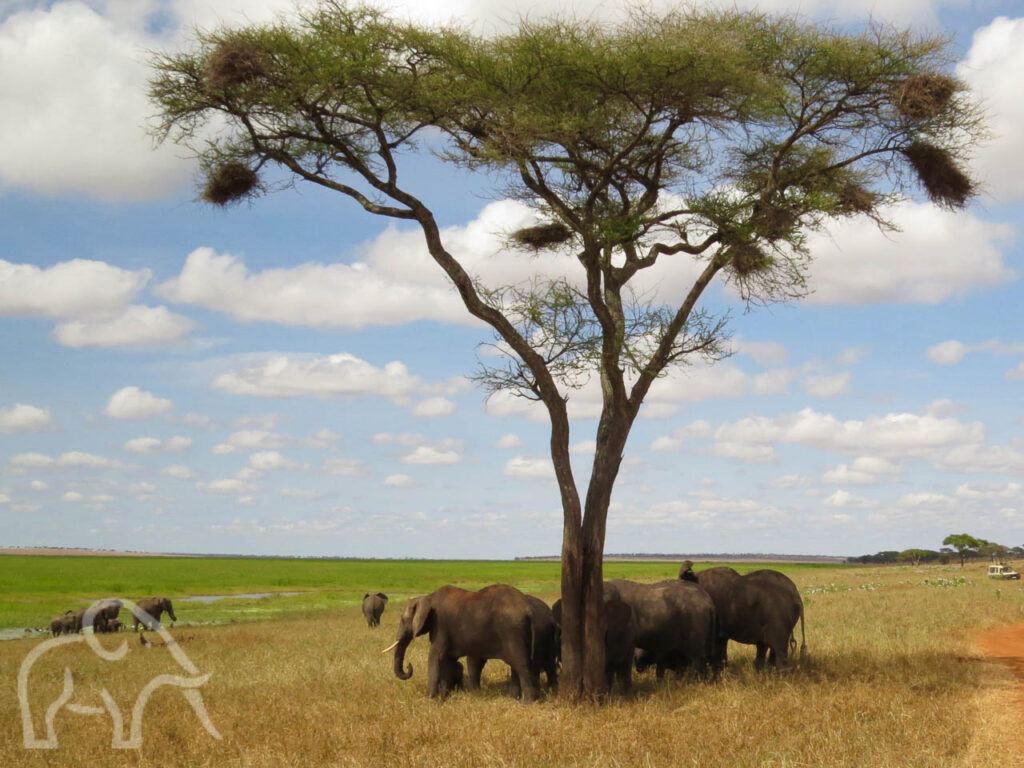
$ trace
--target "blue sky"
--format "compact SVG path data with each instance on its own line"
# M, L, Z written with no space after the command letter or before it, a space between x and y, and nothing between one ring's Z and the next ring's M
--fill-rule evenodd
M0 70L8 73L0 84L0 546L71 546L158 551L386 557L507 557L558 553L562 516L547 454L547 420L521 400L486 396L466 380L489 333L471 322L413 232L364 214L339 196L302 186L224 211L194 202L193 165L172 145L155 150L146 134L146 52L181 46L194 26L270 18L292 3L179 0L38 3L0 0ZM747 311L726 288L710 291L711 306L730 309L733 356L713 367L695 366L658 383L632 433L609 517L608 552L760 552L849 555L915 546L938 547L944 535L962 531L1013 546L1024 543L1024 354L1021 217L1024 206L1024 99L1024 4L1016 0L773 0L756 6L856 26L871 18L951 35L958 73L987 108L993 136L972 161L986 194L956 215L911 198L889 211L902 231L882 235L868 221L848 220L812 237L811 295L801 302ZM532 221L530 211L499 196L479 179L422 157L405 170L443 223L447 245L491 281L522 280L538 263L503 246L502 234ZM433 21L455 15L489 30L512 18L505 2L431 2L388 6ZM592 385L572 394L574 460L580 482L587 479L598 394ZM622 4L538 2L520 6L534 16L563 8L614 19ZM661 276L659 291L677 293L694 267L679 261Z

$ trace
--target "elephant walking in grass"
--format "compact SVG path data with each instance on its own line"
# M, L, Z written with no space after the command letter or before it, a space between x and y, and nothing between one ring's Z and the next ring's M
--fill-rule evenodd
M362 613L367 622L369 627L373 628L378 626L380 622L380 618L386 607L388 599L387 595L381 592L378 592L373 594L365 593L362 603Z
M428 634L430 645L428 656L427 693L432 698L447 694L459 657L502 659L512 668L511 694L531 703L538 698L539 688L531 659L535 635L531 605L524 594L509 585L495 584L473 592L449 585L442 587L431 594L409 600L400 617L395 642L383 652L394 651L394 674L404 681L413 675L412 665L405 666L405 651L416 636Z
M722 566L710 568L694 574L685 562L679 577L685 581L694 581L710 595L718 612L719 620L715 651L716 664L723 667L727 660L727 644L729 640L757 646L755 668L762 669L766 662L772 667L785 669L789 666L792 652L796 650L795 627L799 620L801 628L801 642L799 652L801 663L806 659L806 646L803 603L796 585L785 575L775 570L764 569L741 575L732 568Z
M141 623L144 628L152 631L160 628L160 618L164 613L168 614L172 622L177 621L171 600L166 597L152 597L139 600L131 609L133 617L133 630L137 630Z

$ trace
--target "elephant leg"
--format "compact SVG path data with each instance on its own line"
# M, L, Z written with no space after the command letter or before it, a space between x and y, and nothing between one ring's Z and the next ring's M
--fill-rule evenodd
M427 689L428 697L435 698L439 695L440 689L441 673L444 662L445 655L444 650L440 645L432 645L428 654L428 674Z
M468 679L466 687L469 691L479 690L481 686L481 679L482 671L487 661L487 658L467 657L467 665Z
M656 665L656 680L663 680L666 669L665 665L659 661Z
M518 649L513 653L509 654L509 662L512 672L512 676L510 688L510 694L517 698L521 697L524 702L533 702L539 698L539 689L538 678L531 665L529 655L525 649Z
M558 686L558 673L556 660L552 658L548 660L545 672L547 680L547 685L550 690L557 690Z
M508 695L513 698L518 699L522 696L522 687L520 677L514 669L511 672L510 680L508 686Z
M716 638L714 643L712 665L715 673L721 672L725 667L727 663L727 650L728 638Z
M765 665L766 656L769 649L768 644L761 642L757 642L756 645L755 669L761 670Z

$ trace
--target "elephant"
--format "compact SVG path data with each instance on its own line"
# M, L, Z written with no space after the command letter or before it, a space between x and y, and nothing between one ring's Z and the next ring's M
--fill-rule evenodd
M117 617L123 604L120 600L114 599L107 599L100 601L93 606L92 621L93 631L101 633L115 631L111 626L113 622L117 621ZM121 622L117 622L119 626Z
M50 624L50 633L55 637L63 634L68 635L75 633L75 617L70 609L64 614L53 619Z
M116 619L109 619L102 623L96 622L94 624L94 631L102 633L113 633L120 632L124 626L120 620Z
M370 595L370 593L365 594L362 603L362 612L370 628L379 626L380 618L386 607L388 599L387 595L381 592Z
M785 575L775 570L764 569L741 575L731 567L717 566L695 574L697 582L711 597L718 611L719 621L715 652L716 665L725 666L728 640L755 645L757 649L755 665L760 670L766 663L775 668L787 668L790 662L790 653L796 646L794 631L798 619L801 626L800 660L806 659L806 646L803 603L796 585Z
M548 690L557 690L559 653L555 619L551 609L543 600L531 595L524 595L529 603L531 610L534 636L531 663L532 670L538 679L541 672L545 673ZM487 661L486 657L467 657L469 677L469 690L478 690L480 687L482 671Z
M631 608L635 624L635 646L643 652L642 657L657 667L657 678L662 678L666 669L682 670L688 668L703 676L707 674L710 663L712 675L717 675L718 669L713 663L714 640L717 634L717 619L715 607L710 597L700 587L675 579L652 584L643 584L621 579L605 581L605 598L621 600Z
M427 595L408 600L399 621L395 642L382 652L394 651L394 674L404 681L413 675L412 665L404 666L405 651L414 638L427 633L431 642L428 657L427 694L432 698L444 695L442 682L451 677L451 663L463 656L488 659L497 658L507 662L512 669L511 694L531 703L538 698L539 688L532 662L534 638L533 615L530 603L522 592L510 585L494 584L475 592L447 585Z
M609 691L618 679L622 692L627 695L631 692L632 682L632 668L636 629L632 610L628 604L617 598L607 599L607 594L604 602L606 678ZM558 631L558 643L560 647L561 610L561 600L557 600L552 609Z
M69 656L63 652L47 657L50 651L62 646L83 643L101 660L113 662L122 660L128 652L128 644L124 640L114 649L108 649L91 633L70 633L62 637L54 637L36 644L23 660L18 674L17 689L22 719L23 744L26 749L53 749L59 747L55 721L63 708L77 715L109 715L112 727L111 747L117 749L139 749L142 745L143 717L148 700L157 689L168 686L179 687L208 733L218 740L222 737L211 722L199 689L209 678L210 672L203 676L163 626L156 630L165 639L162 644L183 674L156 674L141 690L126 717L118 703L105 687L99 691L100 706L73 701L75 690L75 679L70 666L66 666ZM62 680L62 688L56 698L45 707L45 735L37 737L33 715L30 679L46 681ZM98 605L85 609L78 621L85 626L96 626L96 615L102 608ZM62 677L52 668L33 675L32 670L44 657L63 667ZM84 679L94 681L95 677L86 675ZM66 617L79 612L69 612Z
M141 623L148 630L156 630L160 625L160 619L163 613L167 612L172 622L178 621L173 609L171 599L164 597L153 597L140 600L132 607L131 612L133 616L133 630L137 630Z

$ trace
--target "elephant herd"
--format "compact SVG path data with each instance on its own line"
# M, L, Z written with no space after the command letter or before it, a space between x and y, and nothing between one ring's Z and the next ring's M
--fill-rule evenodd
M49 625L52 636L77 634L90 625L95 633L108 633L121 631L126 626L118 618L123 604L121 600L109 599L100 601L90 607L67 611L63 614L54 618ZM165 597L152 597L139 600L130 607L133 629L138 629L140 623L145 629L154 630L159 626L160 618L166 612L172 621L177 621L171 600Z
M713 680L726 665L728 640L757 646L755 667L787 668L796 645L794 633L798 620L801 625L800 660L805 657L802 599L794 583L780 572L766 569L743 575L728 567L714 567L694 574L690 561L684 562L678 578L647 584L620 579L604 581L604 600L606 675L609 689L617 682L624 694L631 690L633 667L640 671L654 666L659 680L668 669L680 674L688 671ZM407 602L399 619L395 642L382 653L393 652L394 675L405 681L413 675L412 665L405 662L405 653L415 637L427 634L430 642L427 665L427 690L429 697L443 697L456 689L478 690L483 667L490 658L504 661L511 668L510 695L528 702L539 698L541 672L549 689L556 688L560 653L561 600L550 607L543 601L502 583L473 592L449 585ZM366 594L362 611L370 627L377 626L388 599L383 593Z

